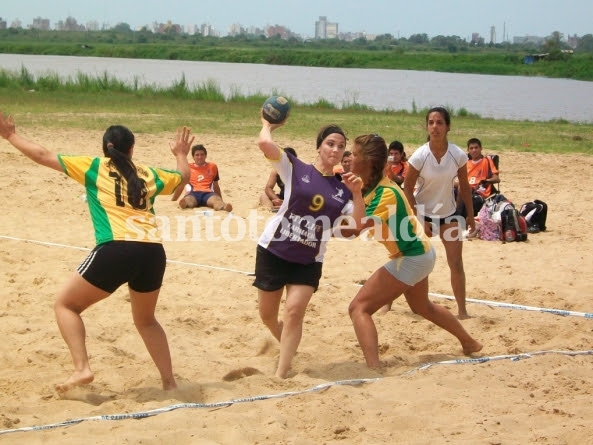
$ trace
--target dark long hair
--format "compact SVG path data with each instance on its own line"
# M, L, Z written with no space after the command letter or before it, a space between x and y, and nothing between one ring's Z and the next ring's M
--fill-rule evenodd
M383 177L388 154L388 149L385 141L381 136L374 134L370 134L368 135L362 135L357 137L354 142L355 146L359 147L359 151L358 155L362 156L364 160L369 161L371 166L371 170L369 180L364 186L362 191L365 193L369 190L374 189Z
M135 143L135 138L133 133L126 127L119 125L115 125L109 127L105 132L103 138L103 152L106 157L110 158L117 171L125 178L127 185L127 197L130 204L135 209L145 209L147 205L146 199L147 193L146 182L138 176L135 164L131 161L130 152Z

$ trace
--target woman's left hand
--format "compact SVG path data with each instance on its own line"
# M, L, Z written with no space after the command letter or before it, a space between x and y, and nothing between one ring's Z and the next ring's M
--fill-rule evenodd
M347 172L342 174L342 181L346 186L352 193L356 193L360 192L364 184L361 178L357 175L351 172Z
M184 126L182 128L178 128L176 132L176 137L174 141L170 141L169 144L172 153L175 156L179 155L187 157L189 153L194 140L196 136L191 136L191 131L188 127Z
M15 131L15 126L14 121L12 116L6 117L0 110L0 136L4 138L4 139L8 139Z

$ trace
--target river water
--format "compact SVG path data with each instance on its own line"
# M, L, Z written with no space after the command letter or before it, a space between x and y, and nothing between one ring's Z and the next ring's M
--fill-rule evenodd
M232 93L243 95L258 94L267 95L282 94L300 103L312 103L323 99L339 107L355 104L365 105L380 110L405 110L422 109L441 104L451 110L463 109L484 117L500 119L542 121L561 119L573 122L593 123L593 82L533 77L459 74L404 70L300 67L250 64L161 60L0 54L0 68L11 71L18 71L23 67L36 76L40 74L55 73L64 78L73 77L78 73L101 77L104 73L131 84L135 79L142 85L169 86L184 77L189 86L193 88L213 80L227 97Z

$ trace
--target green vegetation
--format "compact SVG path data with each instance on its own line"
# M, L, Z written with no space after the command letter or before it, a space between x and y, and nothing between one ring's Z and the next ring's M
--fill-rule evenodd
M132 31L121 25L116 29L101 31L42 31L34 29L14 29L0 30L0 49L1 53L180 60L328 67L421 70L445 72L503 75L538 76L593 81L593 35L582 36L574 54L562 53L566 47L555 32L541 47L532 44L514 45L508 44L486 45L482 42L470 43L455 36L448 37L438 36L431 40L424 34L415 35L407 39L395 39L388 34L371 41L361 38L350 42L339 40L302 41L295 38L284 39L259 36L243 36L218 38L172 32L154 33L148 30ZM550 56L532 64L524 64L524 56L534 53L546 52Z
M215 83L207 83L190 89L183 78L168 88L139 87L137 83L128 85L106 74L96 77L80 74L74 79L62 80L53 75L42 76L36 79L24 68L18 74L0 70L0 92L2 112L15 115L18 125L32 133L37 126L52 129L74 128L97 131L115 123L125 124L138 133L170 132L181 125L189 125L195 134L216 134L241 137L256 136L259 129L259 110L266 97L261 95L243 96L236 94L226 99ZM469 137L478 136L489 152L519 151L563 154L572 153L593 154L593 124L576 124L561 120L545 122L495 120L473 115L462 109L452 110L453 118L450 140L462 146ZM388 140L397 138L408 146L417 146L425 140L426 134L424 124L426 110L402 111L395 110L375 111L355 103L340 109L325 101L305 105L288 98L292 105L290 124L281 130L284 138L312 139L321 123L335 122L347 129L350 136L371 132L380 134Z

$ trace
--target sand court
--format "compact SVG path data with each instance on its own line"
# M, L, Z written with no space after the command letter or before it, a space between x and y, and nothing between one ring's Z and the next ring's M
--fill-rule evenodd
M217 212L211 217L195 214L202 225L177 227L177 221L192 215L165 196L156 198L156 214L176 223L171 238L164 243L169 261L156 315L167 333L179 390L161 392L158 373L133 325L126 288L83 312L94 382L60 397L53 388L73 371L69 352L59 333L52 310L56 292L95 244L82 187L65 176L32 163L5 142L0 142L0 198L5 210L0 218L0 360L0 443L81 443L300 443L501 443L586 443L593 434L590 399L593 392L593 303L593 239L588 231L593 202L584 198L593 185L591 156L503 153L502 193L518 205L537 198L549 204L547 232L529 235L527 243L504 243L474 240L464 243L469 318L461 323L485 348L473 358L464 357L456 338L411 312L402 297L395 301L392 312L376 317L382 360L388 366L380 373L366 368L346 309L361 282L388 259L384 248L373 240L330 240L320 287L311 300L305 319L303 336L289 380L274 379L279 346L259 320L256 289L252 285L257 236L271 213L257 205L270 168L257 149L254 138L227 138L216 135L197 136L208 149L208 159L219 165L224 200L233 203L233 221L225 220L226 212ZM56 152L98 155L101 135L68 129L27 134ZM167 142L171 134L137 134L135 161L172 168ZM437 264L430 278L431 300L455 311L443 246L436 240ZM313 140L288 141L303 160L313 161L315 154ZM228 156L229 146L244 150L244 156ZM239 225L250 226L255 233L241 235Z

